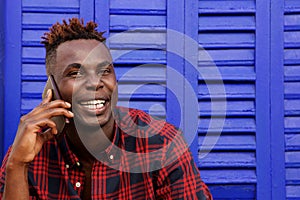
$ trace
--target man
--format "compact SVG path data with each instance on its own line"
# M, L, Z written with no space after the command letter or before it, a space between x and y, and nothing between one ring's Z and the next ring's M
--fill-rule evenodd
M117 83L111 56L104 43L105 39L100 32L96 31L97 24L90 22L84 25L83 20L73 18L66 22L55 24L43 37L46 50L46 67L48 75L53 75L63 100L52 100L53 93L50 89L41 103L29 113L21 118L17 133L13 144L8 151L4 159L0 174L0 199L125 199L212 199L211 195L205 184L201 181L198 169L195 165L190 152L181 134L174 126L153 118L149 115L139 110L117 107ZM67 124L59 134L56 125L52 119L61 115L65 116Z

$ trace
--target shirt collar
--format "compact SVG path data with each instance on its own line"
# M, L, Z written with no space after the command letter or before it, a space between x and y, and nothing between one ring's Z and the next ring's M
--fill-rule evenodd
M116 162L120 157L120 153L119 149L121 144L119 143L123 140L120 140L120 132L119 127L115 124L114 135L112 143L103 151L99 153L99 157L103 163L109 162L110 164ZM72 167L76 165L78 166L80 165L80 161L73 151L71 149L68 143L67 138L65 133L61 133L65 135L63 135L59 143L59 147L66 164L70 167Z

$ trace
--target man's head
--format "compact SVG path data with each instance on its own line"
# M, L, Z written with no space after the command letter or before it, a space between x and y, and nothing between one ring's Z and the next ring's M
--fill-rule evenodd
M89 22L85 27L82 21L74 18L70 20L68 25L65 20L62 24L56 24L51 28L49 33L46 33L43 41L46 49L47 73L53 75L63 99L64 100L72 103L72 108L75 115L74 119L78 122L85 126L96 127L100 125L103 129L107 125L111 126L113 123L112 108L117 104L117 83L111 56L110 52L103 42L105 40L102 36L103 33L95 30L97 26L94 22Z
M44 44L46 51L46 65L47 75L51 74L51 68L55 65L56 59L55 60L57 47L62 43L72 40L83 39L94 39L100 42L104 42L106 38L102 37L104 32L98 32L96 29L98 25L91 21L84 25L83 19L79 20L78 18L69 19L69 23L64 19L62 24L58 23L55 24L50 28L50 32L46 32L42 38L44 40L40 43Z

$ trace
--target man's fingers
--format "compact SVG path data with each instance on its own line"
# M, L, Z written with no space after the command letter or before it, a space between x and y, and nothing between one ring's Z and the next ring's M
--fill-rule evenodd
M56 100L54 101L49 101L51 102L44 101L39 105L36 107L29 113L28 114L30 117L46 111L46 112L48 112L47 110L53 109L60 108L68 109L71 108L71 104L62 100Z
M52 90L50 89L48 89L46 95L44 99L42 100L41 105L47 103L51 101L52 97L53 93L52 95Z

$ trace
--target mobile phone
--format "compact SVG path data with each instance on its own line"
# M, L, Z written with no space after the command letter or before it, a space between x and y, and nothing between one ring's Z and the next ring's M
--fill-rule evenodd
M47 93L48 89L51 89L52 91L52 100L55 100L62 99L56 83L54 79L53 75L49 75L45 86L44 89L42 96L43 100L45 98ZM51 118L51 120L55 122L57 129L58 133L61 133L63 131L65 124L66 120L64 116L62 115L58 116L56 116Z

